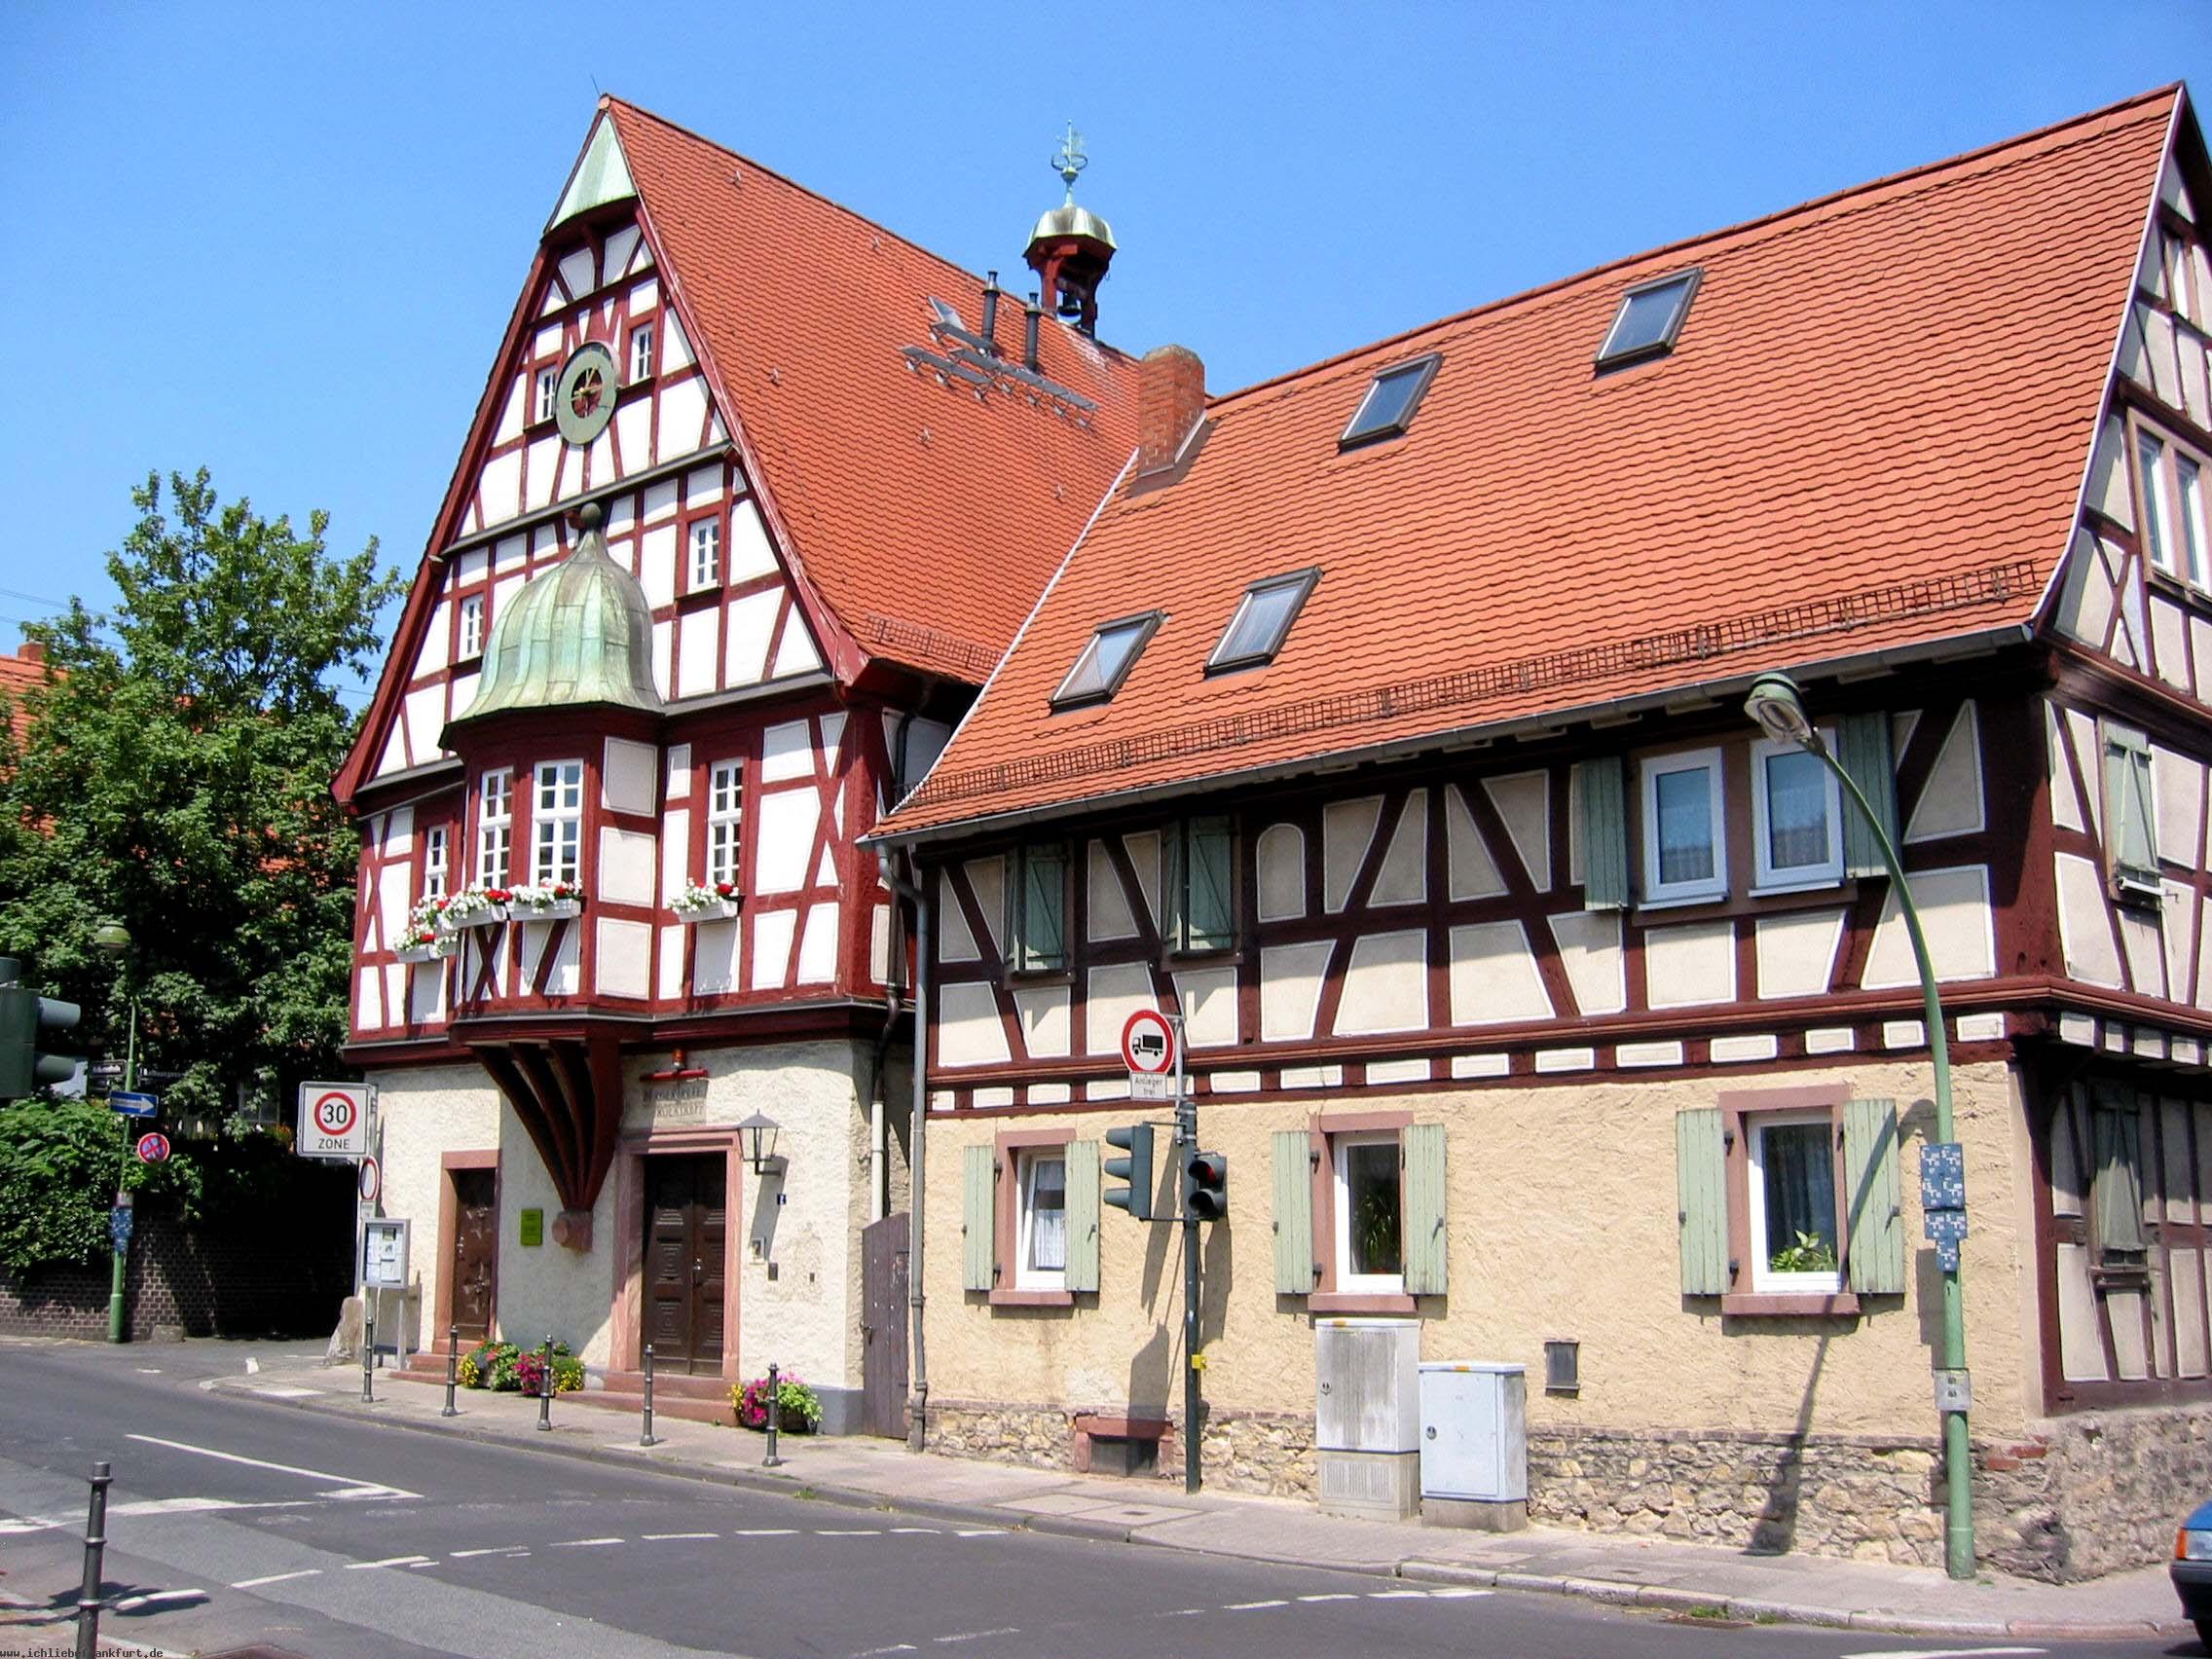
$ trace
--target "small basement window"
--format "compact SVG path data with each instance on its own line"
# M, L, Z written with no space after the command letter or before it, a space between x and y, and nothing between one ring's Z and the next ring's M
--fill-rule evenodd
M1161 613L1153 611L1099 625L1050 700L1056 710L1109 700L1119 688L1161 619Z
M1316 568L1302 571L1255 582L1246 590L1206 666L1209 672L1265 664L1280 650L1289 628L1321 573Z
M1434 353L1378 371L1339 442L1342 449L1396 435L1405 431L1440 363L1440 356Z
M1629 288L1596 360L1601 370L1671 352L1703 274L1695 269Z

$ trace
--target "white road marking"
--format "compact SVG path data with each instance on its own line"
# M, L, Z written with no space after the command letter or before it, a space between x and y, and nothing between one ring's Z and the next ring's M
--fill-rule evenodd
M1281 1607L1289 1604L1285 1600L1273 1599L1235 1604L1226 1604L1222 1610L1253 1610Z
M212 1391L218 1384L219 1379L206 1379L199 1382L196 1385L201 1391Z
M528 1546L513 1545L515 1546L496 1546L475 1548L451 1552L454 1559L461 1559L491 1555L521 1554L529 1554Z
M1325 1593L1321 1594L1303 1595L1297 1598L1299 1602L1307 1604L1327 1603L1358 1600L1356 1593Z
M309 1568L263 1576L233 1583L230 1588L240 1590L253 1588L319 1574L322 1569Z
M814 1535L842 1537L857 1536L874 1536L881 1535L881 1529L851 1529L847 1530L826 1529L817 1529Z
M956 1531L955 1535L964 1538L994 1536L1004 1535L1004 1529L988 1529L963 1530Z
M333 1496L373 1494L397 1498L419 1498L422 1494L376 1483L360 1482L351 1477L256 1458L212 1448L129 1432L128 1439L234 1463L300 1476L304 1478L340 1483L344 1491L323 1494Z
M204 1590L195 1588L154 1592L125 1598L112 1604L115 1611L129 1611L159 1603L193 1600L207 1600L207 1594Z
M417 1554L367 1562L357 1562L346 1564L346 1570L359 1570L409 1566L429 1562L429 1558Z
M659 1533L648 1533L641 1535L646 1541L658 1541L711 1539L718 1537L718 1533L710 1531L692 1531L688 1532Z
M1426 1595L1431 1599L1471 1599L1491 1596L1494 1593L1488 1589L1468 1587L1439 1587L1427 1591Z
M862 1651L851 1659L879 1659L879 1656L897 1653L919 1651L912 1643L900 1643Z
M622 1544L624 1540L617 1536L602 1536L575 1540L555 1541L549 1547L599 1547Z
M1204 1607L1189 1607L1181 1609L1175 1609L1161 1615L1173 1617L1196 1616L1212 1610Z
M160 1368L137 1367L138 1374L149 1375L158 1375L162 1374Z
M992 1629L941 1636L932 1640L940 1644L958 1643L994 1637L1018 1634L1018 1627L1000 1627Z
M259 1360L249 1355L244 1362L244 1370L247 1375L257 1375L261 1369Z
M889 1532L895 1535L902 1534L922 1534L935 1535L939 1533L940 1529L925 1527L899 1527L888 1529Z
M2046 1654L2046 1649L2029 1646L1978 1646L1970 1648L1868 1650L1857 1653L1842 1655L1840 1659L1982 1659L1986 1656L2030 1656Z
M61 1523L38 1520L23 1520L14 1522L0 1523L0 1536L23 1534L57 1527Z
M1368 1593L1368 1599L1385 1600L1402 1599L1426 1599L1429 1593L1422 1590L1391 1590Z
M781 1536L795 1534L796 1529L756 1529L735 1530L731 1535L741 1537Z

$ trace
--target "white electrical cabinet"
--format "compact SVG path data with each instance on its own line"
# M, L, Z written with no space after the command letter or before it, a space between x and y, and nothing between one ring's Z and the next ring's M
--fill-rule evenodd
M1418 1367L1422 1425L1419 1451L1423 1520L1432 1524L1498 1530L1516 1530L1527 1525L1526 1368L1519 1364L1473 1362L1428 1362Z
M1419 1505L1420 1412L1418 1320L1335 1317L1316 1320L1316 1442L1321 1508L1324 1513L1400 1521L1415 1515Z

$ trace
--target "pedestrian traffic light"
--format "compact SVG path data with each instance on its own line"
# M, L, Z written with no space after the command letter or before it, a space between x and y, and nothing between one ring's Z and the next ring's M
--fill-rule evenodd
M1187 1217L1207 1221L1225 1220L1227 1213L1227 1161L1224 1154L1201 1151L1190 1155L1186 1162L1182 1186L1184 1212Z
M1109 1128L1104 1134L1108 1144L1126 1153L1127 1157L1108 1158L1102 1166L1107 1177L1127 1183L1125 1187L1108 1189L1102 1194L1104 1203L1124 1209L1138 1221L1152 1219L1154 1189L1154 1125L1148 1123Z
M69 1081L81 1063L78 1058L39 1052L43 1031L63 1031L75 1026L82 1015L77 1005L37 995L18 982L19 965L12 959L0 958L0 1102L32 1096L40 1086Z

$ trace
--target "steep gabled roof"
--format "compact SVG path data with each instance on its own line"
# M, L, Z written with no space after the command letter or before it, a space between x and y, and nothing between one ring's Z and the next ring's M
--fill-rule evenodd
M1710 681L2026 628L2067 545L2166 143L2183 106L2174 87L2022 138L1566 280L1213 401L1204 441L1173 483L1125 485L1083 541L928 780L883 826L891 835L1112 796L1163 792L1676 691ZM1208 678L1204 664L1248 583L1310 565L1322 573L1272 665ZM1672 353L1600 373L1593 361L1628 288L1694 266L1704 275ZM1048 699L1098 623L1157 608L1165 618L1109 703L1054 714ZM1338 439L1377 370L1430 351L1442 361L1404 436L1340 452Z

